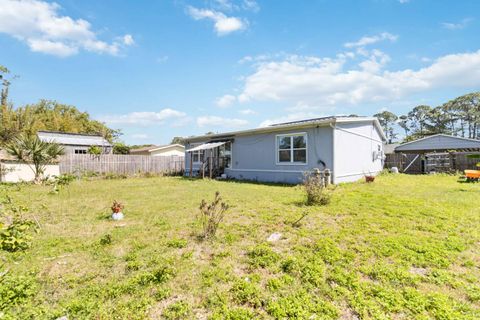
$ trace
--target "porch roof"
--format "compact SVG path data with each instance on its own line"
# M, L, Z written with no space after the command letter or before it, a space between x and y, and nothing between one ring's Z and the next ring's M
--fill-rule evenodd
M213 142L211 143L205 143L190 149L186 150L188 152L198 151L202 150L213 149L220 146L225 144L227 142Z

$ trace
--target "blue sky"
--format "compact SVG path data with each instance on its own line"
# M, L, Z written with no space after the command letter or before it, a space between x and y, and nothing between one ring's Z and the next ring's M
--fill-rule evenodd
M18 106L44 98L74 105L114 128L121 128L124 133L122 139L130 144L167 143L173 137L251 128L282 121L335 114L371 115L385 108L402 115L417 104L437 105L466 92L478 91L480 86L479 1L375 0L336 1L332 0L303 1L219 0L199 1L177 0L150 1L84 0L80 1L0 0L0 62L19 76L11 86L11 100Z

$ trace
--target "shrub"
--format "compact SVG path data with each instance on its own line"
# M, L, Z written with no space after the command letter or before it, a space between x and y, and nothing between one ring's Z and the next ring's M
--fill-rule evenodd
M219 192L217 191L215 194L215 198L213 202L209 204L203 199L200 205L200 222L201 220L203 230L200 238L207 239L214 237L220 223L223 219L225 213L229 207L225 202L223 202Z
M6 310L10 307L22 304L26 299L36 294L37 288L36 282L34 276L15 276L7 274L0 275L0 310Z
M5 226L0 220L0 245L0 249L11 252L22 251L27 249L31 246L32 234L33 231L38 231L35 222L24 218L23 213L28 211L27 207L20 205L16 205L8 195L5 200L1 203L1 214L5 221Z
M229 291L233 294L233 299L236 303L241 304L245 304L249 305L253 307L260 307L262 304L260 289L254 284L245 280L237 280Z
M183 319L188 318L191 312L191 308L190 307L186 302L182 301L178 301L169 305L165 310L162 315L165 319L171 320L178 319Z
M22 251L27 249L31 247L31 242L32 238L31 233L32 230L36 230L36 226L33 221L20 219L15 219L8 227L0 232L0 243L2 250L11 252Z
M269 246L265 244L261 244L248 251L247 255L249 259L249 264L253 267L259 267L264 268L272 265L276 263L280 258L279 254L273 251Z
M316 172L311 173L309 172L304 172L303 186L307 196L307 205L312 205L316 204L323 205L327 205L331 199L331 195L329 191L325 185L324 180L320 173Z

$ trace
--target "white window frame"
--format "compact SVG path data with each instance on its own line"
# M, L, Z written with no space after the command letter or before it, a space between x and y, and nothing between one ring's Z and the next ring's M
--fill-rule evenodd
M279 134L275 136L276 165L304 165L304 166L308 165L308 136L307 132L295 132L297 133ZM291 139L290 156L290 162L280 162L279 159L279 150L280 152L279 143L279 138L282 137L292 137L294 136L304 136L306 146L305 150L306 154L306 157L305 162L294 162L294 159L293 152L295 148L293 148L293 139ZM302 149L304 148L299 148Z
M197 164L195 165L202 164L202 161L200 161L201 157L200 155L205 151L203 150L197 150L199 151L194 151L190 152L191 154L192 164ZM197 143L195 144L191 144L191 146L192 148L198 146L202 144L203 143ZM198 154L198 161L193 161L195 153L196 154Z

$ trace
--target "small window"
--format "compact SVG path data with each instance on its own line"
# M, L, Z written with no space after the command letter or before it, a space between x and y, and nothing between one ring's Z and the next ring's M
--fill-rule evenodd
M76 154L87 154L87 150L83 149L75 149L74 152Z
M192 154L193 163L198 163L203 162L204 156L203 150L198 150L200 151L193 151Z
M304 133L300 134L282 135L277 135L277 159L278 163L282 164L295 163L303 164L307 163L307 135Z

